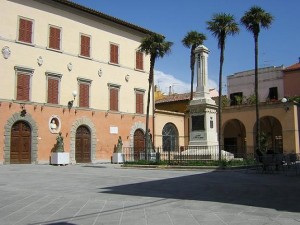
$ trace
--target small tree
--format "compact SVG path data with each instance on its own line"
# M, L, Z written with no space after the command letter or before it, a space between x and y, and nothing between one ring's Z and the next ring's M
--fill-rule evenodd
M246 28L249 31L253 34L255 47L255 92L256 100L255 98L256 112L256 148L260 149L260 130L259 111L259 107L258 102L259 104L258 93L258 40L261 27L262 28L268 29L272 23L273 19L273 16L269 13L265 12L262 8L257 6L254 6L249 9L250 10L245 12L244 16L241 18L241 22Z
M224 57L225 43L227 35L234 35L238 33L239 32L239 28L237 23L236 23L233 15L224 13L221 13L213 15L212 20L207 22L207 26L208 25L207 29L212 32L212 35L216 37L218 40L218 46L220 49L220 59L219 80L219 98L218 115L219 121L218 119L219 129L218 133L219 149L219 160L221 160L221 138L222 116L222 83L222 73L223 69Z
M148 143L150 139L148 136L149 134L148 129L149 131L149 116L150 102L150 98L151 88L153 84L154 72L154 68L156 59L160 57L162 58L165 54L169 53L173 44L172 42L165 41L165 37L161 35L154 33L151 34L142 39L142 41L140 45L139 50L150 56L150 68L148 82L148 90L147 105L146 120L145 141L145 157L147 157L149 143Z

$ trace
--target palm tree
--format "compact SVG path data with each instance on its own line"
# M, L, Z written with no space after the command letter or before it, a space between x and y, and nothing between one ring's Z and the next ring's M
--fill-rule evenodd
M255 94L256 116L256 149L260 150L260 130L259 111L259 107L258 102L259 104L258 87L258 36L259 38L260 29L263 28L268 29L272 23L273 19L273 16L269 13L265 12L262 8L257 6L254 6L249 9L249 11L246 11L244 15L241 19L241 23L245 26L247 30L253 33L255 46Z
M224 58L225 43L227 35L232 35L232 36L238 33L239 32L239 28L237 23L236 23L233 15L224 13L220 13L213 15L213 16L211 20L207 22L207 29L212 32L212 35L218 39L218 46L220 49L220 58L219 79L219 89L218 110L218 126L219 124L218 131L219 153L219 160L221 160L221 138L222 116L222 72L223 68Z
M203 34L196 31L189 31L182 41L182 43L185 47L190 48L191 48L190 59L191 78L191 87L190 100L194 99L193 98L193 92L194 74L195 57L194 50L195 50L197 46L202 45L204 40L206 40L206 36Z
M149 131L148 133L149 127L149 116L150 98L151 88L153 84L154 72L154 68L156 59L160 57L162 58L163 56L171 51L171 46L174 44L171 42L165 41L165 37L161 35L154 33L153 33L143 38L141 43L139 47L139 50L150 56L150 66L149 77L148 81L149 81L148 91L147 106L146 118L145 147L145 158L147 159L148 148L150 139L149 138Z

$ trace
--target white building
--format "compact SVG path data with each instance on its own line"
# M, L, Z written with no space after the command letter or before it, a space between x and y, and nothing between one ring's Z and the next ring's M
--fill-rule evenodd
M265 102L280 99L284 97L283 76L283 72L284 66L279 66L277 67L267 67L258 69L258 84L259 102ZM236 96L242 97L245 102L250 96L254 96L255 92L255 84L254 86L255 78L255 70L250 70L248 71L238 72L231 75L227 77L227 94L231 101L231 105L237 104L235 97Z

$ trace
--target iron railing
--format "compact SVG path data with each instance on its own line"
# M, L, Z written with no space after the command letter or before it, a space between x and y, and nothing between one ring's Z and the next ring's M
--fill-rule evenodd
M219 160L219 146L217 145L215 146L177 146L172 149L164 149L161 147L157 147L149 151L148 151L146 155L144 149L139 149L128 147L124 147L123 150L124 158L125 162L129 162L148 161L159 163L160 162L164 162L167 164L185 164L189 162L195 161L202 162L215 161ZM254 159L254 155L252 152L244 153L244 151L240 152L237 151L231 152L223 150L223 146L221 149L221 160L228 160L226 161L235 160L241 160L239 161L245 160Z

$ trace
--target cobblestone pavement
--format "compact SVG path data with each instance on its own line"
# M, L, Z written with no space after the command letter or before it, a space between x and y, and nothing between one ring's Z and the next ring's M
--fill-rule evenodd
M27 224L36 225L40 224L63 225L152 225L269 225L300 225L300 176L280 174L261 174L253 172L247 173L243 170L235 171L185 170L125 169L119 165L105 164L84 164L80 165L57 166L45 165L0 165L0 224L7 225L15 224L22 225Z

